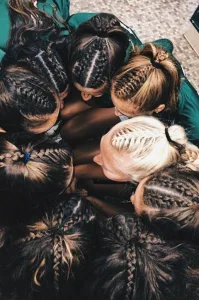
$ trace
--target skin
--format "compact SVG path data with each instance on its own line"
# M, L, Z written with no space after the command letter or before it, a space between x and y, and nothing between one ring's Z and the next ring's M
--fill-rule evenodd
M121 165L124 170L128 167L128 153L126 156L125 154L121 155L111 144L111 141L113 134L117 129L120 124L115 125L107 134L102 137L100 145L100 153L93 158L94 162L101 166L105 176L113 181L122 182L130 181L130 177L126 174L124 174L121 170Z
M105 90L107 86L107 83L106 82L100 87L96 89L85 87L84 87L79 84L75 82L74 84L76 87L81 93L82 98L84 101L88 101L91 100L92 97L97 97L95 98L101 97L104 93Z
M125 101L121 99L118 98L114 93L113 88L111 91L111 95L112 101L115 107L115 112L116 116L126 115L125 116L129 117L127 118L131 118L137 115L143 114L144 113L140 111L140 107L141 106L132 104L130 100ZM158 113L164 110L166 105L162 104L160 105L152 111L148 112L145 112L150 115L151 115L154 113Z

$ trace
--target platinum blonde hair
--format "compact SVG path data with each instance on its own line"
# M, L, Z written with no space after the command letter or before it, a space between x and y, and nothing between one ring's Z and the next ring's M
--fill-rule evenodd
M126 159L128 160L128 164L121 165L121 171L128 176L130 180L139 182L141 180L145 177L165 167L179 163L193 170L199 170L199 149L188 141L184 128L178 125L173 125L168 128L168 133L173 143L168 141L165 131L165 125L156 118L148 116L137 116L120 124L114 132L111 139L112 146L122 155L122 154L126 155ZM179 151L180 145L183 151ZM178 144L179 148L175 145Z

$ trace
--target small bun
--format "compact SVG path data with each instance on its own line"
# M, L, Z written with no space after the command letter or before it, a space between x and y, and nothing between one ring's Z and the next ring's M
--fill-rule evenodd
M180 144L180 145L184 145L187 144L188 140L184 128L178 125L173 125L168 128L168 132L171 139L173 141Z
M182 163L185 164L186 167L194 171L199 171L199 148L194 145L188 142L188 141L184 128L178 125L173 125L168 128L168 132L171 139L171 140L180 145L184 146L183 149L183 151L180 151L180 158Z
M157 63L159 63L164 60L166 60L169 56L168 52L163 51L165 50L160 50L160 52L159 50L154 58L154 61Z

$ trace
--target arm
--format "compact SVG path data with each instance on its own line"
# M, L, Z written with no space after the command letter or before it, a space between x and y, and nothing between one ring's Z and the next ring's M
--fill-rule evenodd
M127 204L128 205L123 204L119 205L112 204L101 200L97 198L92 196L89 196L85 198L92 203L99 211L103 213L108 217L114 216L120 213L129 212L129 205ZM130 211L132 211L133 213L132 204L130 207Z

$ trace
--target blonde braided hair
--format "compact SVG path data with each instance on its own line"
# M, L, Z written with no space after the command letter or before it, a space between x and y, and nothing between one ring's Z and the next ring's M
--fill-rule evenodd
M173 143L168 140L165 132L165 128L164 124L154 117L144 116L139 116L123 122L119 125L117 125L117 130L111 129L113 130L113 134L111 138L111 145L119 152L128 155L128 165L123 166L122 172L126 174L132 181L136 181L138 182L145 177L161 169L174 164L182 165L182 167L187 167L195 171L199 170L199 149L195 146L189 143L185 131L181 126L175 125L168 128L169 134Z

